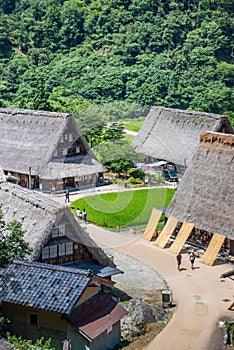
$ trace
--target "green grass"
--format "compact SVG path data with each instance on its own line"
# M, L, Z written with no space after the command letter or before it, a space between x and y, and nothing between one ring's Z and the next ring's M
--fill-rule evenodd
M133 121L125 122L124 125L125 128L132 131L138 132L142 126L142 125L144 121L145 120L140 120L142 121Z
M174 193L174 189L162 188L158 188L154 189L145 189L121 192L114 192L90 196L77 200L72 203L75 212L78 207L81 209L85 208L87 212L87 219L91 222L104 227L111 228L131 226L145 224L148 222L153 207L160 208L168 205L172 198Z

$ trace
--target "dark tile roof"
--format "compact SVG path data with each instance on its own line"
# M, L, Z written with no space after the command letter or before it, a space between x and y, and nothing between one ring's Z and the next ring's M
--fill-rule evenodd
M69 316L69 321L82 333L91 340L95 339L97 337L102 333L112 326L128 313L124 308L117 304L109 294L98 294L88 300L82 304L74 308L72 312Z
M76 270L61 266L45 264L33 262L20 261L16 260L5 268L1 270L0 279L0 300L10 303L17 304L60 313L69 314L76 302L81 296L90 282L91 278L88 273L78 269Z
M83 260L78 262L70 264L69 263L69 267L73 268L77 268L87 272L91 270L94 275L104 278L112 276L118 274L123 273L123 271L117 268L116 268L109 266L104 266L97 264L96 264L91 261Z

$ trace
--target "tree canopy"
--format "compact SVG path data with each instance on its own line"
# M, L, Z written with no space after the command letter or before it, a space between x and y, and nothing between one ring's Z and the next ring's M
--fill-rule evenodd
M234 115L233 78L234 74L233 51L233 16L234 4L232 0L108 0L16 0L12 1L0 0L0 16L1 20L0 43L0 106L4 107L37 108L54 111L78 113L89 106L112 103L118 101L137 104L146 107L157 105Z
M24 233L22 229L22 224L15 220L9 223L5 222L3 213L0 208L0 267L11 262L14 259L23 259L33 250L29 247L29 243L24 241L23 237Z

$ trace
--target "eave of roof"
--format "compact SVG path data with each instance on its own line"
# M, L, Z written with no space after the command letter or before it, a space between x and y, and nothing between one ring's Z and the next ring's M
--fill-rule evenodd
M78 262L67 265L68 266L72 268L78 268L84 271L92 271L93 274L103 278L110 277L114 275L121 274L123 274L123 271L117 268L109 266L104 266L97 264L96 264L91 261L83 260Z

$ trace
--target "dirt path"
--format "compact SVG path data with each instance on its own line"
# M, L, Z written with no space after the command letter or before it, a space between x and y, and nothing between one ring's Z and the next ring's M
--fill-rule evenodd
M234 267L232 265L222 264L211 267L200 263L198 258L195 263L195 269L191 270L187 254L182 254L182 272L177 271L175 255L171 253L166 249L161 249L142 239L140 234L135 235L130 232L112 232L102 229L90 224L87 225L81 224L93 239L108 252L115 251L120 254L118 258L121 259L121 255L127 257L131 257L142 263L141 266L145 266L150 269L141 270L138 263L134 266L130 266L131 262L122 259L126 278L129 271L136 278L131 283L139 284L139 281L147 286L147 280L154 281L162 276L173 293L173 298L175 305L174 313L172 319L159 335L144 349L147 350L221 350L223 346L221 331L218 327L218 322L225 319L234 320L234 311L228 311L228 308L234 300L234 284L233 280L228 278L221 280L220 275ZM121 278L125 278L124 275L119 275L117 283L121 286ZM157 274L152 274L153 270Z
M131 271L135 276L135 284L137 285L139 280L146 286L148 285L147 278L151 281L155 279L156 275L150 273L151 270L157 271L159 277L163 276L173 293L173 298L175 305L174 314L171 320L164 329L145 349L150 350L189 350L221 350L223 342L218 327L218 321L225 319L234 319L234 311L226 310L234 299L234 285L231 279L220 280L220 275L229 270L232 266L225 264L218 265L211 267L200 263L198 258L195 263L195 269L191 270L187 253L182 255L182 272L177 271L175 255L171 253L167 250L156 247L150 242L143 240L140 235L135 235L111 232L98 228L93 225L87 225L86 228L90 235L94 240L108 251L109 247L113 250L135 259L139 261L150 268L149 270L142 272L138 263L135 267L135 273ZM125 275L119 275L117 282L121 284L121 279ZM129 265L124 264L127 266L126 271L129 271Z

